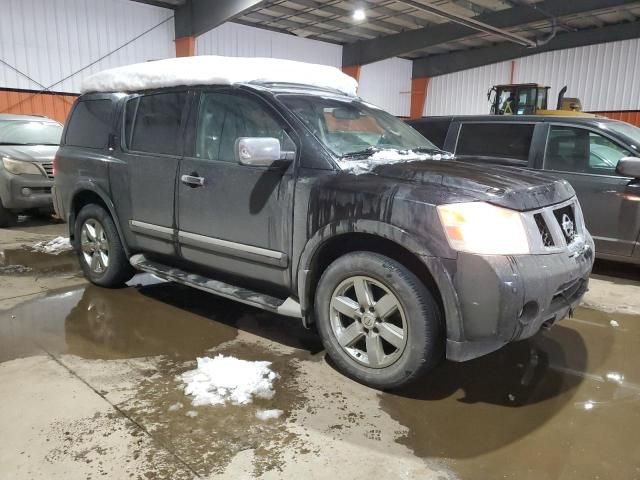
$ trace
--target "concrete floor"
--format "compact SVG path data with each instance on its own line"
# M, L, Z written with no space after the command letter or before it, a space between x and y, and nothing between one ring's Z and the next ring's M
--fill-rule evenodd
M444 363L418 388L390 394L368 389L341 376L327 362L317 337L294 321L145 276L136 277L128 289L108 290L90 286L81 277L73 254L50 256L33 253L22 247L66 232L66 225L30 220L0 233L0 479L181 478L430 479L640 479L640 349L640 268L598 263L585 304L574 315L544 334L465 364ZM196 356L229 353L247 360L270 360L278 374L275 398L244 406L192 407L176 376L194 366ZM280 408L286 413L277 420L261 421L254 418L257 408Z

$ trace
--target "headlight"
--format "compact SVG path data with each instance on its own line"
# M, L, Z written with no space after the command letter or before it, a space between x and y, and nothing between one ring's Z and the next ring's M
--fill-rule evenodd
M2 163L5 169L11 173L18 175L25 174L30 174L43 175L42 171L34 164L29 162L17 160L12 159L7 157L2 157Z
M478 254L499 254L503 255L526 254L530 252L526 231L521 216L518 212L498 207L482 202L471 202L443 205L437 207L440 219L451 247L455 250Z

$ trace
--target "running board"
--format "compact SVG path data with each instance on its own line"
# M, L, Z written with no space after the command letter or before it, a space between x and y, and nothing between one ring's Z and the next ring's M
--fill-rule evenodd
M285 316L302 318L301 308L298 302L291 297L284 300L243 288L235 286L176 268L165 265L149 260L142 254L136 254L130 258L130 262L133 267L139 270L154 274L162 278L199 289L206 292L236 301Z

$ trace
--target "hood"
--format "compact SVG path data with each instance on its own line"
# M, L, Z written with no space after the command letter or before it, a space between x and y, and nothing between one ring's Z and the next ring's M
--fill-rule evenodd
M55 145L20 145L12 146L2 145L0 148L0 157L5 156L17 160L27 161L40 163L53 162L54 157L59 147Z
M432 161L428 160L378 165L372 170L373 174L398 181L403 181L418 185L444 186L468 197L519 211L536 209L564 201L576 195L570 184L564 180L551 177L537 172L511 167L479 165L449 161Z

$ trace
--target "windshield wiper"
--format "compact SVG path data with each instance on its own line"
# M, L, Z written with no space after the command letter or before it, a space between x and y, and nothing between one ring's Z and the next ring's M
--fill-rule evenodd
M421 147L417 147L412 149L412 151L420 153L439 154L449 154L449 152L443 150L436 147L423 146Z
M380 148L370 146L362 150L350 152L343 154L341 158L349 158L364 157L368 157L377 152L380 151Z

